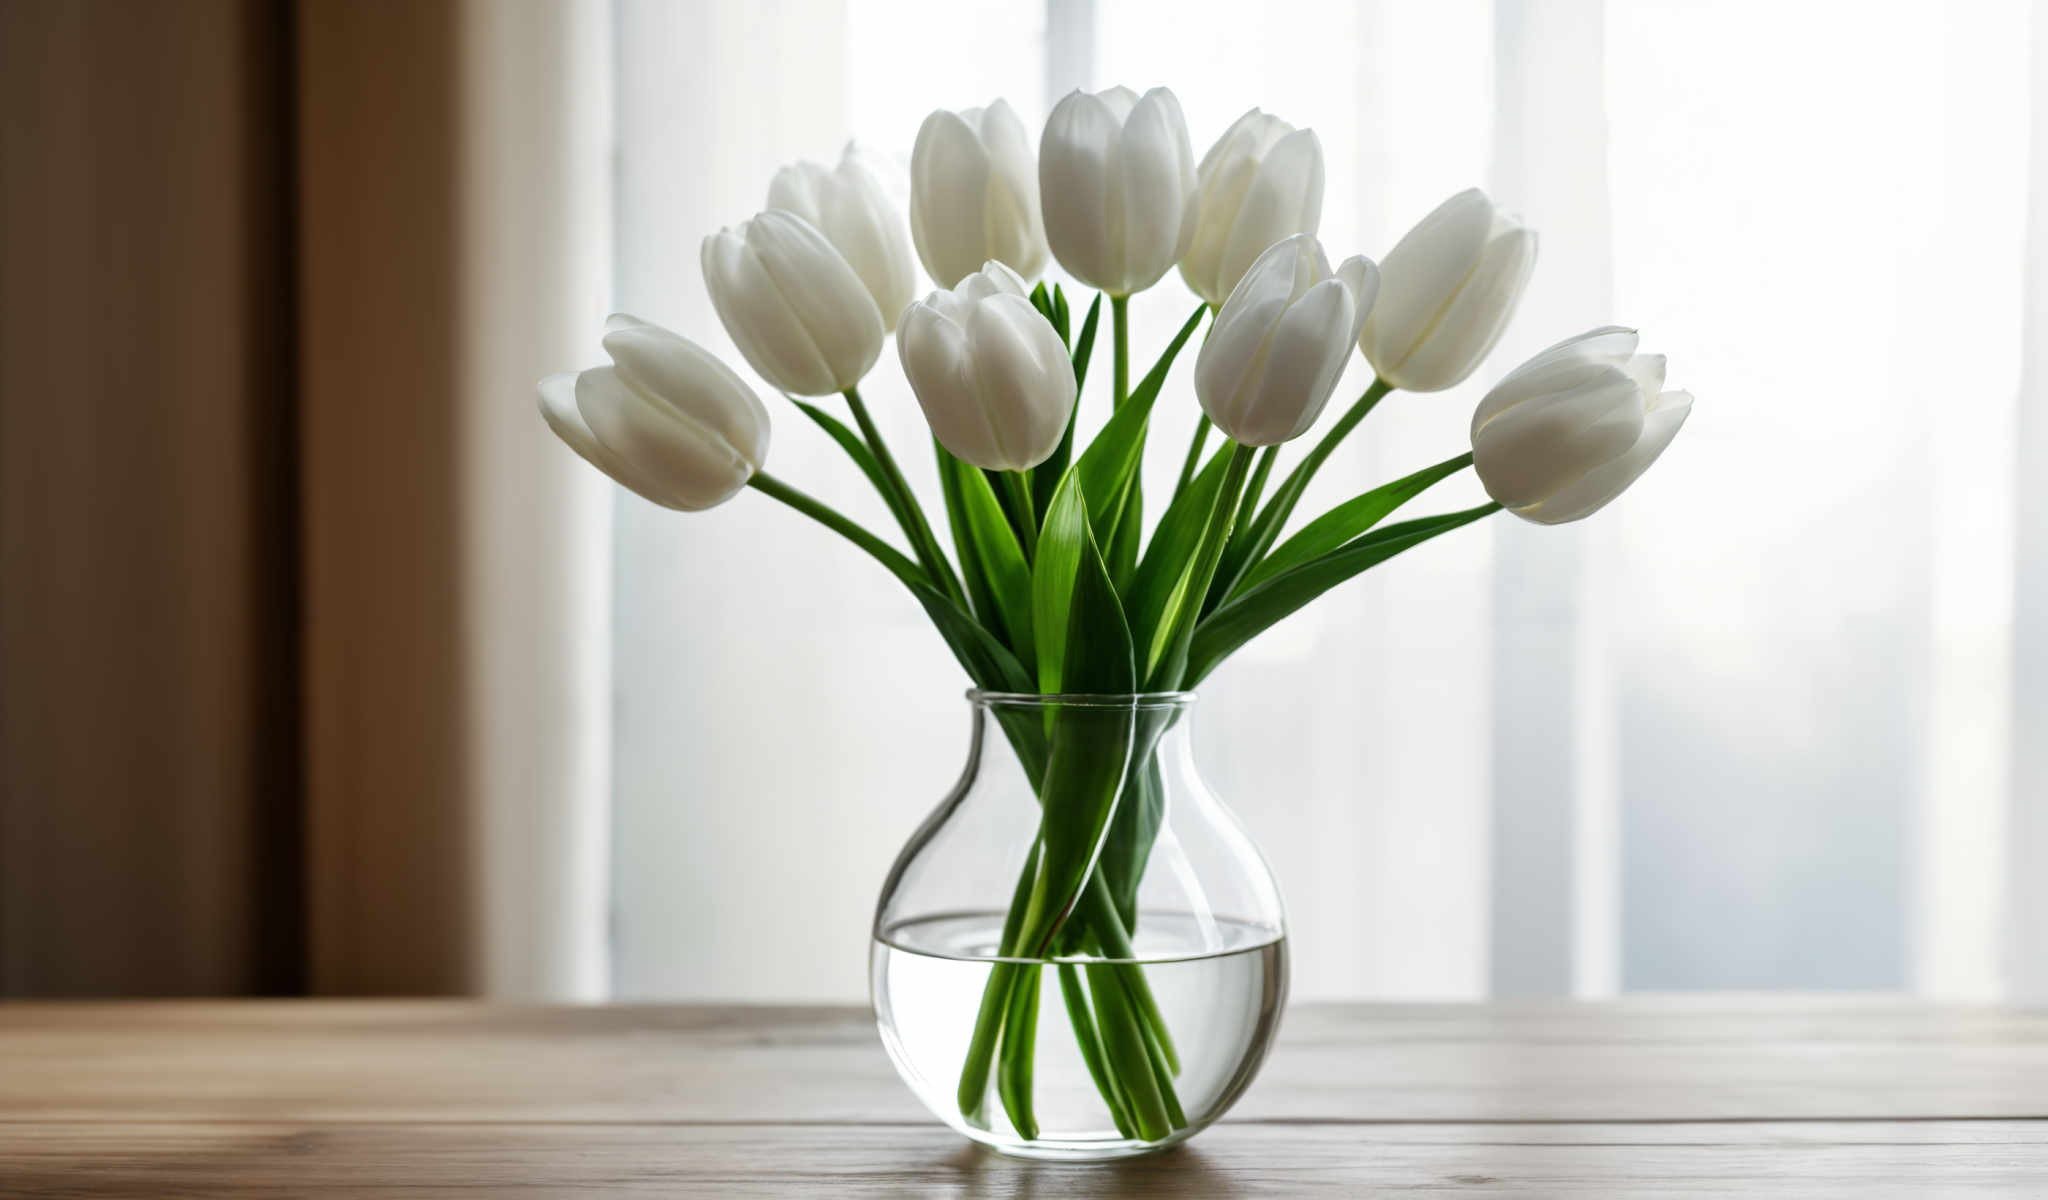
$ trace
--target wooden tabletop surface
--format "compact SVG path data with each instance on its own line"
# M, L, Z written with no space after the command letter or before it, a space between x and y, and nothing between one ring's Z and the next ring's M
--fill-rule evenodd
M1225 1121L1174 1152L1101 1168L1019 1162L978 1150L929 1118L892 1074L865 1011L823 1008L647 1007L511 1009L456 1002L314 1001L0 1005L0 1195L65 1197L489 1195L582 1196L610 1191L689 1196L1105 1196L1359 1195L1394 1190L1518 1196L2048 1196L2048 1011L1932 1007L1877 1000L1642 1000L1603 1004L1293 1006L1262 1076Z

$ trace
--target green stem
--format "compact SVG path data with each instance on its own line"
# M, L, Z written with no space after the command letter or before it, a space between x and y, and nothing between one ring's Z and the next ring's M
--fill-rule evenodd
M1058 963L1057 972L1064 1000L1084 1064L1104 1101L1120 1134L1130 1139L1137 1135L1121 1091L1110 1074L1103 1048L1090 1011L1090 1003L1078 970L1072 963Z
M1289 474L1260 518L1262 522L1269 520L1278 512L1278 523L1283 524L1309 482L1342 441L1393 388L1390 384L1376 378L1349 410L1331 427L1299 465Z
M1128 296L1111 296L1113 334L1113 409L1120 409L1129 397L1129 361Z
M856 421L894 495L884 494L911 543L918 559L935 583L957 604L966 610L968 599L960 582L934 536L919 504L856 388L848 388L843 394Z
M913 578L923 573L915 563L862 526L824 503L764 472L758 472L747 482L749 486L780 501L835 531L862 548L900 578Z
M1215 578L1253 455L1252 447L1232 442L1225 477L1212 507L1203 537L1197 548L1187 595L1194 598L1206 595ZM1145 684L1145 691L1171 690L1177 686L1202 605L1189 603L1174 617L1174 629L1161 631L1166 635L1156 643L1164 648Z
M1176 496L1187 487L1197 471L1201 453L1213 424L1207 415L1203 414L1199 418L1175 488Z
M1244 497L1237 514L1236 528L1244 528L1252 521L1277 457L1279 446L1275 445L1266 448L1260 455L1245 491Z
M1004 487L1019 519L1024 554L1027 562L1035 561L1039 526L1039 520L1035 510L1030 485L1025 472L1017 471L996 472L1002 477Z
M1204 615L1218 607L1274 543L1313 477L1342 441L1393 388L1377 377L1347 412L1326 433L1282 483L1262 513L1238 531L1225 555L1222 569L1211 588L1203 608Z

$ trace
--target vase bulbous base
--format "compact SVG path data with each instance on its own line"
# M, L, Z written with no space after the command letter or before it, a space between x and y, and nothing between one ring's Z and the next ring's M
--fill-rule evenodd
M1010 1156L1072 1162L1102 1161L1154 1153L1186 1140L1220 1117L1251 1083L1277 1027L1288 987L1285 929L1277 887L1240 825L1198 776L1188 741L1190 694L1019 696L975 692L968 763L959 782L907 843L884 886L872 929L871 996L881 1038L898 1073L932 1114L967 1138Z

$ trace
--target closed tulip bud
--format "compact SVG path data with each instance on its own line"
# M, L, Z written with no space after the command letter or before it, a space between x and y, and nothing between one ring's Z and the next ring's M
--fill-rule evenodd
M904 370L937 440L958 459L989 470L1024 470L1046 460L1061 441L1076 403L1076 385L1072 365L1059 335L1027 298L1023 279L1002 264L992 261L948 291L936 291L906 310L897 341Z
M1300 129L1255 108L1238 119L1203 157L1197 172L1199 184L1198 219L1194 239L1179 267L1190 288L1213 306L1221 305L1254 261L1272 245L1296 233L1317 233L1324 190L1324 162L1319 142L1312 130Z
M772 208L737 226L705 238L700 257L708 291L722 323L749 364L775 388L799 396L821 396L844 391L856 385L877 360L885 334L880 312L861 278L825 236L800 216Z
M1484 192L1472 188L1450 198L1416 225L1381 261L1383 289L1359 345L1383 382L1400 389L1421 392L1444 390L1464 381L1494 347L1520 299L1535 260L1536 235L1496 209Z
M1605 326L1561 343L1529 360L1501 380L1482 400L1471 422L1474 466L1488 494L1505 508L1535 523L1558 524L1588 517L1629 487L1664 451L1688 416L1693 397L1682 391L1664 391L1665 358L1635 354L1638 338L1635 330Z
M1170 90L1156 87L1140 98L1128 88L1118 87L1093 95L1076 90L1061 100L1049 116L1040 146L1039 179L1047 238L1054 257L1076 278L1113 296L1129 295L1153 285L1187 253L1194 239L1199 204L1191 145L1180 105Z
M764 463L769 441L769 417L754 391L720 360L690 341L663 329L623 315L612 317L604 343L614 365L549 376L539 384L541 411L550 428L583 458L628 489L657 504L684 511L698 511L722 504L746 484Z
M1036 278L1046 263L1046 244L1039 203L1038 173L1026 129L1007 103L999 99L987 106L957 112L938 110L929 115L918 132L911 160L910 224L917 252L929 276L942 287L951 288L990 260L1001 262L1027 278Z
M802 161L780 168L771 181L765 207L794 213L818 230L847 261L866 288L878 310L885 330L892 331L900 314L915 296L915 269L908 233L901 213L855 147L849 144L836 167Z
M1218 428L1240 443L1256 446L1276 445L1305 433L1319 416L1350 359L1351 350L1375 302L1380 278L1373 262L1354 255L1332 273L1315 237L1300 233L1268 248L1251 266L1221 308L1197 359L1194 385L1204 411Z

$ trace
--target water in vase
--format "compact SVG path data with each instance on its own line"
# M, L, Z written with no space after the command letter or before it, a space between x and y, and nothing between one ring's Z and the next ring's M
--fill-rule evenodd
M978 1126L961 1114L957 1094L978 1008L989 978L1003 923L1002 913L943 914L890 925L875 941L871 953L872 987L882 1037L899 1070L929 1108L963 1132L1011 1153L1096 1158L1122 1151L1139 1153L1189 1137L1226 1109L1255 1073L1285 998L1285 941L1267 926L1187 913L1141 913L1134 943L1136 958L1180 1059L1170 1089L1184 1120L1164 1139L1146 1139L1128 1126L1121 1131L1081 1052L1063 987L1103 985L1102 970L1091 973L1077 959L1065 982L1052 962L1038 969L1038 1013L1030 1088L1038 1135L1028 1140L1015 1128L992 1086Z

